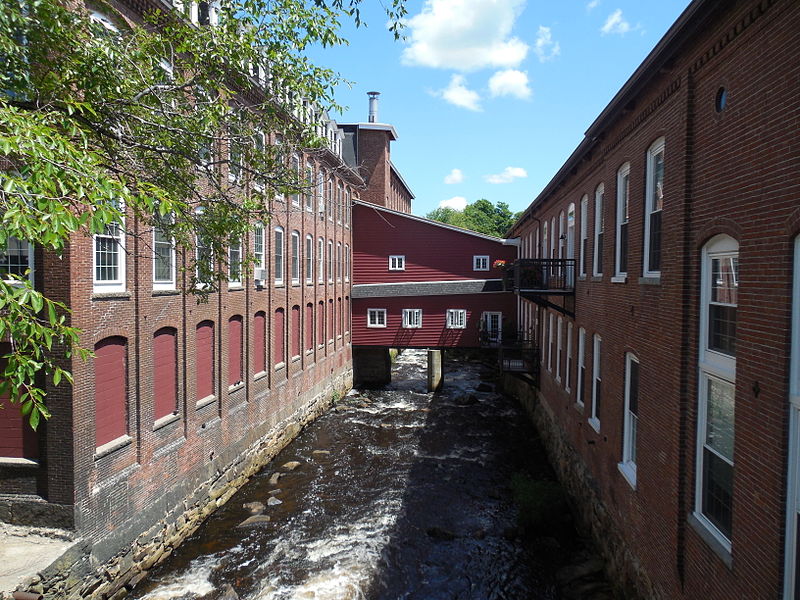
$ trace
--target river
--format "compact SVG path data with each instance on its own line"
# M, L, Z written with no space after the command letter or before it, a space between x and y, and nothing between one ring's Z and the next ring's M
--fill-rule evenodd
M558 568L587 556L575 531L565 502L553 502L533 535L518 517L519 491L533 481L554 487L554 478L533 428L513 401L492 390L493 368L474 361L447 358L444 390L438 394L426 393L426 354L420 351L407 351L398 356L391 385L380 391L353 391L307 428L286 448L132 592L132 597L141 600L300 600L447 600L555 599L561 597L555 574Z

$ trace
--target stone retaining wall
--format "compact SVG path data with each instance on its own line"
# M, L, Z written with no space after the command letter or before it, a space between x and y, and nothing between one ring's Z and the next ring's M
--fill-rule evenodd
M334 393L349 390L352 384L352 371L348 369L294 413L273 428L263 437L225 464L214 465L214 475L203 482L145 532L130 536L133 542L104 560L97 557L107 553L102 541L79 540L52 564L41 571L26 584L19 586L19 590L43 595L47 599L59 600L96 599L118 600L126 597L133 586L144 578L149 570L164 560L216 510L231 498L247 481L267 464L312 421L325 412L332 405Z
M570 499L580 527L590 533L605 562L607 574L618 595L627 600L648 600L661 598L616 527L605 505L597 492L597 484L578 454L567 441L555 417L540 393L527 378L506 373L501 380L503 391L519 400L537 429L547 451L550 462Z

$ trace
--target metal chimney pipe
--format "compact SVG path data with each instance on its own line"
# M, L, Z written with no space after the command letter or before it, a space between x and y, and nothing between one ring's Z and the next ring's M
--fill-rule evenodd
M367 93L369 98L369 117L368 121L371 123L378 122L378 97L381 93L376 91L372 91Z

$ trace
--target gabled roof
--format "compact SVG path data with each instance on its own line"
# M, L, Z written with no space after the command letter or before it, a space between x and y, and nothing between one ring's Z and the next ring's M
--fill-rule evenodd
M495 242L505 245L519 246L519 238L505 239L469 230L411 214L397 211L378 205L360 200L354 200L353 203L381 212L388 213L400 217L464 234Z

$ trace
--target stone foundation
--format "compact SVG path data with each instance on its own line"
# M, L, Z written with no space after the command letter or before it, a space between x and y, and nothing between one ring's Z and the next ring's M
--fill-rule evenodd
M550 462L570 499L580 527L590 533L605 562L607 575L619 596L628 600L648 600L660 598L646 574L615 525L605 505L597 492L597 484L578 454L565 437L555 417L529 378L506 373L500 381L505 392L519 400L537 429L547 451Z
M17 589L55 600L100 599L118 600L126 597L135 584L144 578L149 570L164 560L216 510L231 498L248 480L265 466L312 421L325 412L332 405L334 392L344 393L351 388L353 371L346 370L301 408L274 427L264 436L225 464L215 464L214 475L204 481L146 531L129 536L134 541L113 553L108 552L109 543L102 540L79 540L58 559ZM112 557L103 560L103 555Z

